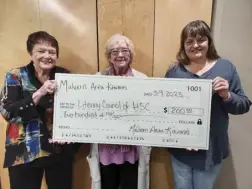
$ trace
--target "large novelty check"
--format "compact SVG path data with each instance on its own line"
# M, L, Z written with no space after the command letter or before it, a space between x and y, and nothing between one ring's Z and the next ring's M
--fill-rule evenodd
M158 146L163 147L208 149L212 88L212 81L208 80L151 78L117 77L109 76L87 75L77 74L56 74L56 79L58 86L55 96L54 109L53 141L61 141L87 143L99 143L120 144Z

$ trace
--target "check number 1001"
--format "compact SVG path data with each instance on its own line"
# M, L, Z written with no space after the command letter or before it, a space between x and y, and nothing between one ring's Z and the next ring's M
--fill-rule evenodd
M201 91L201 87L199 86L187 86L188 91Z

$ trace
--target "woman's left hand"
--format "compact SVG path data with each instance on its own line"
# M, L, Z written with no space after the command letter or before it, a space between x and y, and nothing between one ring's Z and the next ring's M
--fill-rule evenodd
M70 144L72 142L56 142L51 139L47 139L49 140L49 143L54 144L62 144L60 145L66 144Z
M230 96L229 89L229 85L228 81L220 77L216 77L213 81L213 90L214 90L218 93L220 97L224 99L228 99Z

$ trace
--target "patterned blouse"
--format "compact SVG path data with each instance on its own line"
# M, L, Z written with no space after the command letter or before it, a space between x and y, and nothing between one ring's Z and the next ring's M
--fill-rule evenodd
M0 111L2 115L7 122L7 128L6 135L4 167L9 167L20 164L28 163L34 160L34 159L50 155L56 153L67 154L72 155L74 152L71 144L60 145L58 144L49 144L48 139L52 137L53 105L53 95L47 95L41 98L37 106L33 103L32 94L39 89L42 85L35 75L33 63L31 63L23 67L17 68L7 72L4 85L0 95L1 102L0 107ZM69 71L63 68L55 66L51 72L50 79L54 79L56 73L69 73Z

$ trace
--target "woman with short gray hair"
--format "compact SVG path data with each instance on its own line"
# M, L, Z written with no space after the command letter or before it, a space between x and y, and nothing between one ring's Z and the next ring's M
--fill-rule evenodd
M128 145L100 144L93 144L91 147L91 151L87 159L89 163L92 180L92 189L140 189L149 189L149 163L151 148L138 146ZM103 75L115 76L138 77L147 77L146 75L130 67L132 63L134 54L134 46L131 40L125 36L120 34L114 34L107 42L105 48L105 54L108 60L109 64L108 68L96 74Z

